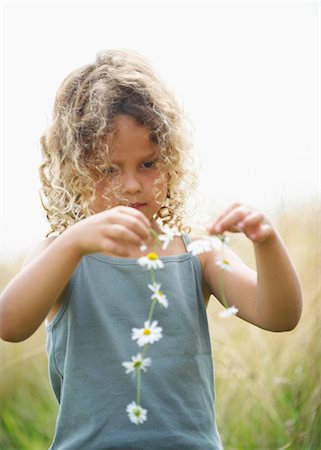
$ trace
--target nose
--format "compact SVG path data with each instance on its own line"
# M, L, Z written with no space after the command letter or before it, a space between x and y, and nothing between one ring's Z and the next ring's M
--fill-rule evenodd
M137 176L137 175L129 173L125 174L123 174L122 179L122 184L123 192L127 194L131 194L133 195L141 191L142 187L140 181Z

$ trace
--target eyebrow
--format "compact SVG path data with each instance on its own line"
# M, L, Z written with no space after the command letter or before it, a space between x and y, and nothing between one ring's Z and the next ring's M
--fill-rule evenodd
M151 153L149 153L138 160L142 161L155 158L157 157L157 152L156 150ZM119 164L119 161L115 160L114 160L109 161L113 164Z

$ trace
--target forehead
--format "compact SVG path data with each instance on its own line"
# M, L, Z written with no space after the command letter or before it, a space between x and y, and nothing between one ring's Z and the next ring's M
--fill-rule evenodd
M111 157L116 154L132 152L146 153L156 152L156 147L152 140L152 133L150 128L139 124L133 117L126 115L120 115L115 118L113 123L114 127L114 132L111 145Z

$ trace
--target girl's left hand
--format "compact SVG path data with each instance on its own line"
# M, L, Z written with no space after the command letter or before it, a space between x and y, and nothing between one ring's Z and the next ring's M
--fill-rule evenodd
M222 234L226 231L233 232L243 232L249 239L255 243L262 243L267 240L272 236L275 235L275 229L271 223L264 214L252 208L239 203L234 203L227 208L227 209L223 211L213 223L207 227L208 234Z

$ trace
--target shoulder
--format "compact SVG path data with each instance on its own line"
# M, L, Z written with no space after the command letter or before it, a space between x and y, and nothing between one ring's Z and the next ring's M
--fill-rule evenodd
M211 258L215 258L216 254L216 250L210 247L211 241L209 236L204 234L189 234L188 237L189 244L187 245L187 249L190 251L196 250L197 254L195 257L198 258L201 267L202 275L202 288L206 307L207 307L211 293L209 286L206 280L206 273L207 261ZM197 250L204 248L204 250L198 253Z
M55 240L57 236L49 236L31 248L31 249L25 258L22 265L22 268L26 267L29 264L38 256Z

